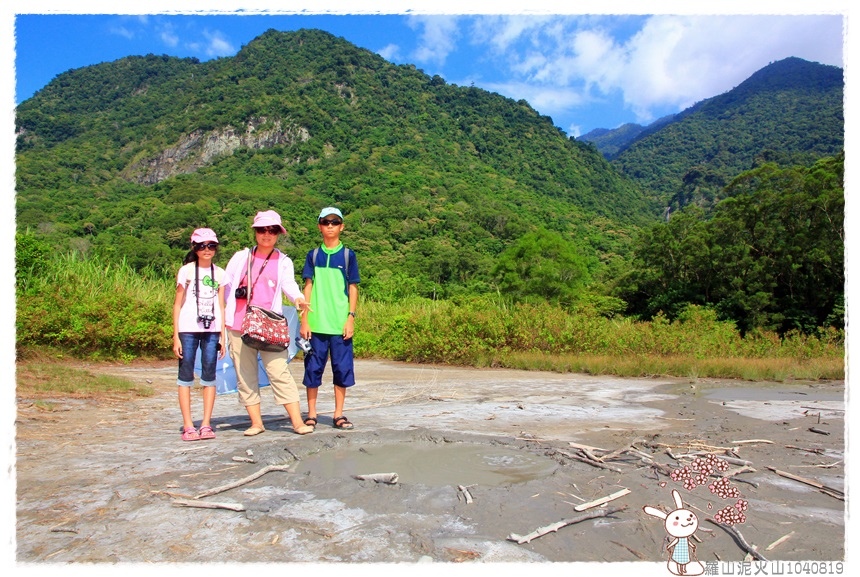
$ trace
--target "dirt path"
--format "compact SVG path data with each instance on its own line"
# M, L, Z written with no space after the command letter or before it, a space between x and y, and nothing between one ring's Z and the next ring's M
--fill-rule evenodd
M349 433L332 429L329 411L311 436L296 436L266 388L262 405L267 432L252 439L241 434L249 422L235 395L218 396L215 409L216 440L190 443L180 441L174 363L143 367L88 367L151 383L157 392L152 398L119 404L58 400L55 410L46 412L24 398L17 402L17 562L398 562L665 561L663 523L642 513L643 505L669 506L674 487L700 517L698 558L703 561L742 561L745 554L728 533L704 519L737 500L722 500L701 486L689 491L628 452L608 461L605 470L569 457L582 454L570 442L594 447L597 455L630 446L671 468L681 466L673 458L699 447L730 447L756 471L736 476L748 482L734 484L749 507L739 530L769 560L844 560L845 502L812 486L775 474L769 466L844 491L844 383L766 384L678 379L627 379L506 370L468 369L363 361L356 366L360 382L349 394L346 413L357 427ZM627 509L608 517L576 523L522 545L506 539L578 514L573 507L625 489L631 492L609 504ZM269 465L290 465L287 471L270 472L255 481L198 501L243 505L244 511L182 507L174 502L246 477ZM352 475L397 472L397 485L358 480ZM331 411L331 390L321 389L321 410ZM194 392L194 412L200 418L199 389ZM292 364L294 375L300 382L301 363ZM468 485L471 504L457 485Z

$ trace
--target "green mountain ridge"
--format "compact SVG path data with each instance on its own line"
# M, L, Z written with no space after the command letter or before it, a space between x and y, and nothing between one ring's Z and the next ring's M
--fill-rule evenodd
M452 86L409 65L393 65L373 53L317 29L285 33L269 30L242 48L235 57L204 62L160 56L129 57L64 73L17 108L17 227L47 233L58 243L113 258L125 255L139 268L150 264L165 272L173 269L193 228L207 224L219 232L228 251L248 243L247 224L255 211L273 207L282 212L291 235L284 248L299 254L317 242L313 219L320 206L338 204L349 214L348 222L367 277L404 275L418 281L419 292L437 295L454 286L487 286L493 261L512 240L537 227L555 230L581 249L595 268L626 250L631 229L655 219L656 209L634 184L617 173L592 147L572 141L524 101L517 102L477 88Z

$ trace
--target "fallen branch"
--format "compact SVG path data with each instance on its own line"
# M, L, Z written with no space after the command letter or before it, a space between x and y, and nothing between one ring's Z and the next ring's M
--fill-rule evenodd
M246 511L245 506L239 503L223 503L199 501L191 500L179 499L173 501L172 505L198 508L221 509L226 509L236 511Z
M465 500L467 504L471 504L473 501L472 497L467 487L466 487L462 485L458 485L458 489L463 493Z
M706 520L718 526L732 535L737 544L745 551L756 559L762 561L769 561L767 559L751 546L747 542L739 531L732 526L721 523L711 518L707 518Z
M770 551L790 538L794 534L794 530L788 534L778 539L765 548L766 551Z
M747 440L732 441L733 444L746 444L757 443L774 444L774 441L769 440L765 439L751 439Z
M583 462L595 467L610 470L617 473L622 473L622 471L618 469L586 457L584 457L558 449L556 449L555 452L569 458Z
M519 535L512 532L507 538L507 540L516 542L519 544L528 543L532 540L538 538L551 532L555 532L566 526L584 521L590 519L608 516L624 510L628 507L626 505L621 507L595 510L572 518L564 519L556 523L539 528L526 535Z
M396 484L400 478L396 472L391 473L381 473L361 475L353 475L353 478L360 480L372 480L372 481L390 484Z
M574 509L579 512L601 505L624 496L632 492L626 488L622 490L602 498L575 506Z
M815 427L809 427L809 431L820 434L825 435L830 435L831 433Z
M269 465L256 473L235 482L208 490L195 496L194 499L199 499L232 489L248 483L272 471L287 471L290 465Z
M787 445L784 447L791 449L799 450L819 455L824 454L825 450L821 448L807 448L799 447L791 445Z
M814 480L798 476L787 472L781 471L773 467L767 466L768 469L779 475L814 487L829 495L844 501L844 494L841 490L830 487Z

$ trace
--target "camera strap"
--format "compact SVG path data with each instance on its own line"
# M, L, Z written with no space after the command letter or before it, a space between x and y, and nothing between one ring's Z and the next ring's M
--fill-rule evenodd
M200 318L200 290L201 292L199 277L199 265L197 261L195 261L195 294L197 310L197 317ZM214 262L210 264L210 277L214 285L215 278L214 266ZM214 313L214 306L213 311Z
M253 287L262 275L263 271L272 255L278 250L274 248L265 259L259 271L256 279L252 282L252 261L257 247L256 246L252 249L249 249L249 254L247 270L248 286L247 304L250 305L252 296Z

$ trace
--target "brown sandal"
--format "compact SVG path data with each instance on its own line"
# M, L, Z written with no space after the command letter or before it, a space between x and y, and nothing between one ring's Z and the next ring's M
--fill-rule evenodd
M353 425L344 415L334 418L333 423L333 427L338 429L347 430L352 429Z

